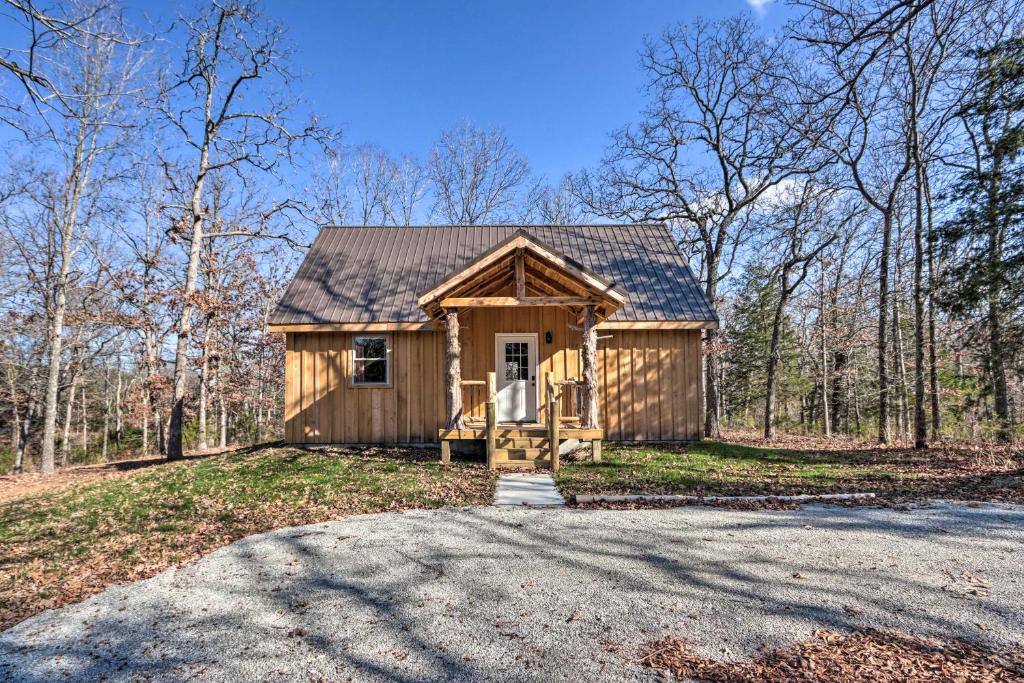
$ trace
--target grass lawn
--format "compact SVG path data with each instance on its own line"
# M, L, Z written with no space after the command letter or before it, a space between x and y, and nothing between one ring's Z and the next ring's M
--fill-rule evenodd
M606 446L601 464L585 461L566 463L558 476L559 487L568 495L605 493L638 494L745 495L818 494L844 492L875 492L888 500L899 501L927 498L1024 502L1024 455L1020 451L942 447L921 451L905 448L880 448L840 441L802 441L792 444L753 445L752 438L749 443L731 443L708 441L690 445Z
M357 514L418 508L488 504L492 501L495 477L482 466L464 463L446 468L437 463L437 451L411 449L329 450L308 451L287 447L262 447L170 463L156 460L142 461L123 476L100 478L0 501L0 630L40 611L84 598L112 583L139 579L194 558L247 535L276 528L324 521Z

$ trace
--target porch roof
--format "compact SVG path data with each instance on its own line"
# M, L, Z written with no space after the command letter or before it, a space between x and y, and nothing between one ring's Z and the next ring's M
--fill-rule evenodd
M511 236L434 284L417 298L417 303L431 318L440 318L444 309L479 307L560 306L579 311L586 305L594 305L599 320L606 319L622 306L626 299L625 293L602 275L593 272L530 235L526 230L520 229Z

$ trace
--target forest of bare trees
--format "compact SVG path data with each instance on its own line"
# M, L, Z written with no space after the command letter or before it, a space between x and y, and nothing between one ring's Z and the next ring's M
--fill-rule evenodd
M303 251L321 224L667 222L723 320L705 339L706 434L716 438L723 427L857 436L924 447L939 439L1019 440L1024 407L1024 159L1024 45L1019 2L1008 0L793 0L794 18L781 34L768 35L752 16L680 23L638 46L647 107L611 135L602 162L555 179L539 177L502 129L457 120L430 142L427 156L392 155L380 140L352 142L332 123L342 112L311 112L291 62L287 30L246 1L225 0L187 5L169 29L129 25L116 2L0 0L0 18L22 42L0 47L0 235L0 295L5 323L0 341L0 472L38 470L140 454L180 458L185 451L269 440L281 435L283 342L265 323Z

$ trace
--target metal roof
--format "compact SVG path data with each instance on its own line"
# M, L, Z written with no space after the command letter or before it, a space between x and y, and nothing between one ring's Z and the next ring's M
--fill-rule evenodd
M394 322L425 322L429 319L416 303L418 295L521 230L609 281L626 293L627 301L609 320L618 321L717 321L717 317L666 226L662 224L615 225L391 226L335 226L323 227L270 319L271 325Z

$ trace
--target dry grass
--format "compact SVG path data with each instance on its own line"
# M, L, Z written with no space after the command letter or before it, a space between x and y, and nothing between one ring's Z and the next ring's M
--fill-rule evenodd
M607 446L603 463L578 462L569 464L560 471L559 484L564 493L572 495L587 493L619 493L725 495L825 494L847 492L876 492L887 502L897 503L937 498L961 500L1024 503L1024 452L1019 449L945 444L926 450L898 447L881 448L869 443L810 437L782 437L769 444L753 435L732 433L728 442L707 441L690 445Z

